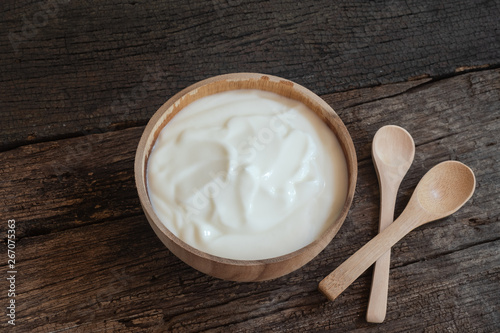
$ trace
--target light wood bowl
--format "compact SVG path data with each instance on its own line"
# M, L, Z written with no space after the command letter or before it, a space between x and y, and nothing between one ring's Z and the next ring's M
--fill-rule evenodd
M352 202L357 178L357 160L353 143L351 137L342 121L329 105L318 96L309 90L295 83L275 76L253 73L236 73L213 77L194 84L177 93L158 109L147 125L138 146L135 159L135 174L136 184L141 204L148 220L155 233L171 252L187 264L204 273L221 279L237 281L263 281L283 276L305 265L326 247L336 234L345 219ZM186 106L197 99L220 92L239 89L256 89L273 92L286 97L302 102L317 114L335 134L341 145L347 162L348 172L348 192L341 212L338 218L334 220L321 237L303 248L282 256L261 260L236 260L219 257L202 252L185 243L177 237L162 223L153 210L148 194L146 184L146 168L149 155L160 132L167 123L180 111Z

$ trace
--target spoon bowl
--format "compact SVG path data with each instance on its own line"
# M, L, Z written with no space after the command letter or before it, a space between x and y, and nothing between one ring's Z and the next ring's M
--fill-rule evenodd
M434 219L442 218L452 214L464 205L469 200L473 193L475 188L475 179L474 174L470 168L459 162L453 161L448 161L437 165L431 170L434 172L428 172L419 183L415 191L418 202L422 209L428 212L429 215L434 215Z
M377 174L383 169L385 174L387 169L392 173L396 172L405 174L412 162L415 154L415 145L412 137L404 128L393 125L387 125L378 130L374 137L372 145L372 154L374 162L377 167Z
M465 204L474 192L476 183L473 171L465 165L456 161L447 161L437 165L427 172L417 186L407 206L399 218L380 233L320 282L319 289L328 299L333 300L339 295L369 267L403 237L415 228L424 224L447 216L455 212Z

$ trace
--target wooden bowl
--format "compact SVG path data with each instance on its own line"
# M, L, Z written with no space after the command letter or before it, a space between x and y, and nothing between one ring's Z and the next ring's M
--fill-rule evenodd
M311 260L326 247L338 231L346 217L353 198L357 177L357 160L352 139L340 118L326 102L309 90L295 83L275 76L253 73L237 73L213 77L191 85L175 95L159 108L146 126L137 149L135 160L135 177L140 201L146 216L155 233L171 252L187 264L204 273L221 279L237 281L261 281L276 278L289 273L299 268ZM286 97L297 100L303 103L316 113L328 126L334 133L338 139L345 155L348 171L348 191L342 210L339 216L327 229L320 238L300 249L282 256L261 260L238 260L223 258L208 254L196 249L179 239L162 223L153 210L147 191L146 172L148 157L161 130L179 111L192 102L205 96L225 91L238 89L256 89L273 92Z

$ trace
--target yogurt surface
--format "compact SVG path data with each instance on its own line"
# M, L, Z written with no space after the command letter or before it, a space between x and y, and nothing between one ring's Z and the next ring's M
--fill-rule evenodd
M209 254L232 259L254 260L270 258L290 253L312 243L338 217L346 199L348 176L346 161L339 143L332 131L304 104L271 92L256 90L233 90L204 97L186 106L162 129L149 157L147 168L147 181L148 193L155 213L170 231L186 243Z

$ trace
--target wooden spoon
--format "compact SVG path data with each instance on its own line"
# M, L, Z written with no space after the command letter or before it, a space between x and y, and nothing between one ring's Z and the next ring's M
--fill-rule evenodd
M319 289L329 300L333 300L339 295L369 267L410 231L424 224L450 215L463 206L473 194L476 182L473 171L465 165L456 161L447 161L437 165L426 173L417 186L406 208L396 221L391 224L320 282Z
M372 145L372 157L377 173L380 189L380 207L379 232L381 232L394 221L394 211L398 189L402 180L410 167L413 161L415 153L415 145L412 137L406 130L400 127L392 125L382 127L378 130L374 137ZM368 322L377 323L381 323L385 319L387 303L388 287L390 263L390 249L385 253L376 261L374 269L371 290L366 318Z

